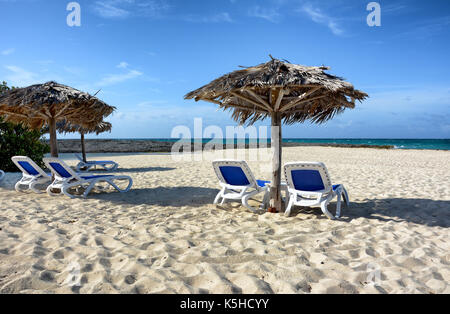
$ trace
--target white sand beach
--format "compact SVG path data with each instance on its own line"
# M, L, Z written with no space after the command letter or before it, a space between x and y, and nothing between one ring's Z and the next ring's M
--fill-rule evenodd
M15 192L14 185L20 177L19 173L8 173L0 186L0 293L348 293L450 293L450 153L446 151L390 150L313 147L284 148L283 161L320 161L326 163L334 184L343 183L348 189L352 203L348 209L344 207L342 221L332 221L326 218L319 209L296 208L292 217L269 213L258 215L248 211L238 203L228 203L223 206L211 205L220 186L209 161L175 161L168 155L134 154L106 156L120 163L118 173L129 175L135 180L132 190L124 195L115 192L93 193L86 200ZM258 179L270 179L269 168L258 162L250 162L250 166ZM72 155L62 155L73 166L77 163ZM80 278L75 286L70 280Z

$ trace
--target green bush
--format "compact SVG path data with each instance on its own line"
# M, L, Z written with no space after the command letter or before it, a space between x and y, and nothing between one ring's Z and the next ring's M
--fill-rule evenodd
M18 171L17 167L12 163L11 158L13 156L27 156L34 160L38 165L43 166L42 159L46 153L50 152L49 146L41 142L41 139L43 134L41 131L31 130L21 124L16 124L5 122L0 116L0 169L6 171L14 172ZM0 86L0 93L10 89L4 81Z

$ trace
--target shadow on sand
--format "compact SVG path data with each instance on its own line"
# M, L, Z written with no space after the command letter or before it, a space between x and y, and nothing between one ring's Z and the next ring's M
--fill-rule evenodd
M120 166L117 170L113 171L110 172L113 173L139 173L152 172L156 172L171 171L176 170L176 168L158 167L154 167L134 168L120 168ZM95 170L92 170L88 172L93 174L100 173L102 174L109 173L104 170L99 169Z
M132 188L128 193L106 193L92 194L88 197L120 204L135 205L153 205L166 206L181 207L185 206L198 207L214 203L213 202L214 198L220 190L215 189L198 187L159 187L155 188Z
M382 221L409 222L430 226L437 226L446 228L450 227L450 201L439 200L421 199L387 198L389 199L381 199L365 200L361 202L352 202L348 208L343 205L342 220L348 222L354 219L361 218L374 219ZM296 207L293 212L293 216L300 214L314 215L320 219L327 219L319 208L314 208ZM329 205L329 209L333 214L335 211L335 202Z

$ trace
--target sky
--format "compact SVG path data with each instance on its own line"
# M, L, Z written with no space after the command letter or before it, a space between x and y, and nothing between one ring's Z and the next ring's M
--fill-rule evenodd
M113 125L113 131L99 136L105 138L170 138L174 127L184 125L193 130L194 118L203 118L203 128L214 124L222 128L236 125L229 113L218 110L214 104L182 99L185 94L228 72L269 61L269 55L294 63L312 66L331 66L329 73L345 78L357 88L369 94L369 99L322 125L297 124L283 127L283 138L450 138L450 48L450 0L377 0L381 8L381 25L370 27L367 22L369 0L121 0L77 1L81 9L81 26L69 27L67 21L69 0L0 0L0 25L3 33L0 42L0 80L19 87L53 80L93 94L100 90L97 96L118 110L108 119ZM267 119L256 126L271 125ZM77 138L75 134L65 138Z

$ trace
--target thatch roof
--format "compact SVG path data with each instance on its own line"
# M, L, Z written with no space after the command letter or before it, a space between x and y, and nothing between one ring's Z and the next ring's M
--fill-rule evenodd
M0 94L0 115L4 115L7 121L18 122L22 122L31 127L37 129L42 128L52 118L58 120L65 120L77 125L87 128L92 128L99 124L103 119L114 111L115 107L110 106L97 98L73 88L52 81L44 84L38 84L23 88L13 89L4 93Z
M86 128L79 125L73 124L64 120L62 120L57 123L56 127L59 133L78 133L85 134L94 133L98 135L98 134L106 132L111 132L112 127L112 123L102 121L102 122L97 125L93 127Z
M347 108L354 108L356 100L362 101L369 96L365 93L355 89L353 85L336 76L326 73L327 67L311 67L292 64L272 58L269 62L229 73L194 91L187 94L184 99L204 100L215 103L225 110L233 110L233 118L241 124L249 123L250 124L268 117L274 112L280 112L285 123L289 124L308 120L321 124Z

